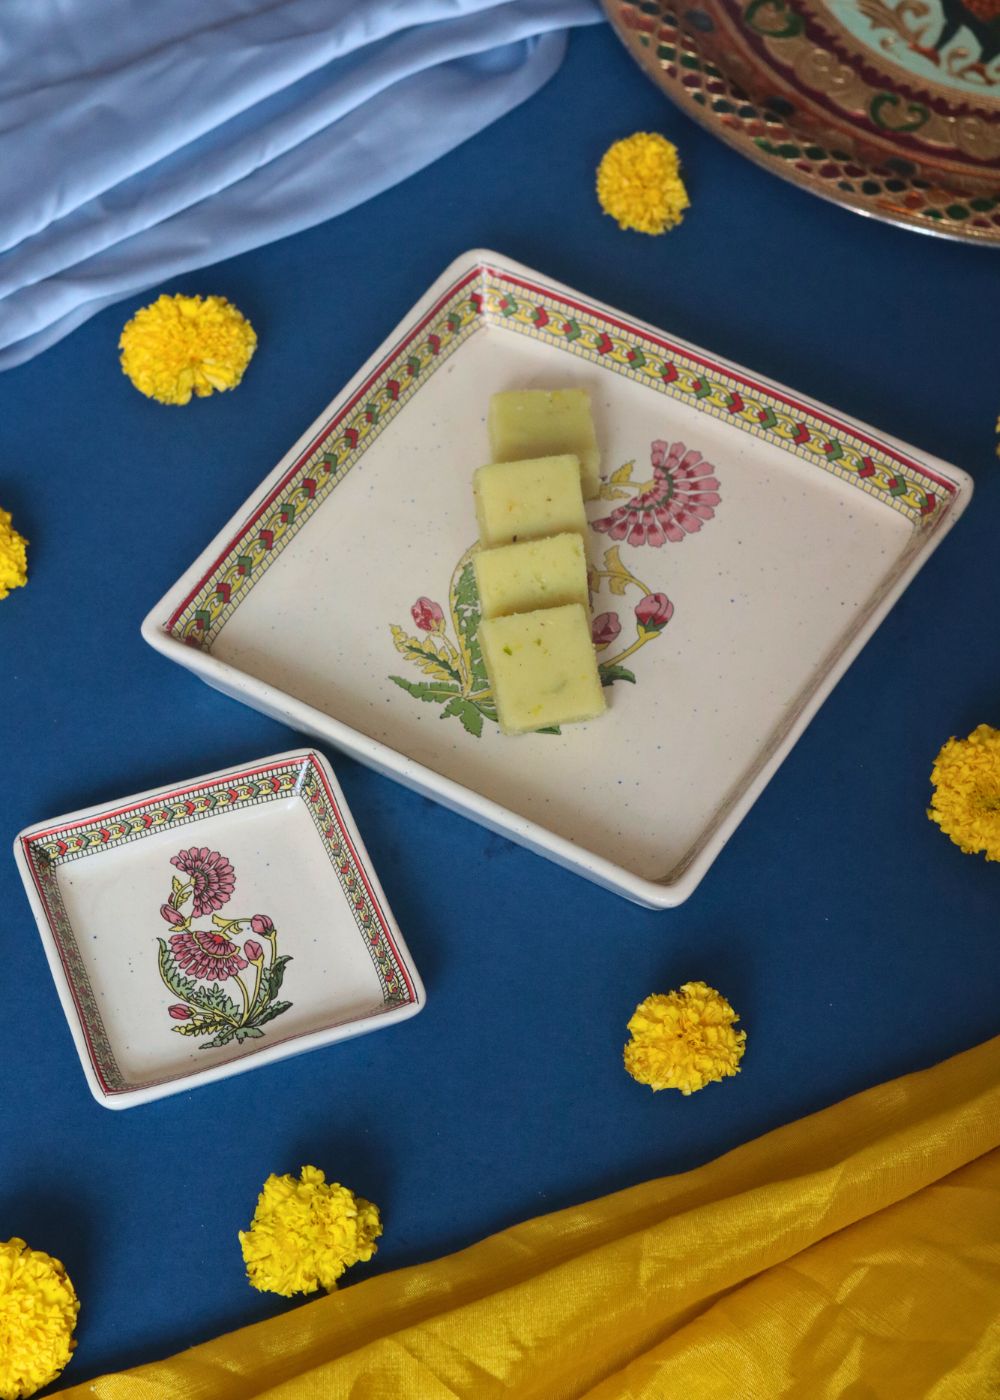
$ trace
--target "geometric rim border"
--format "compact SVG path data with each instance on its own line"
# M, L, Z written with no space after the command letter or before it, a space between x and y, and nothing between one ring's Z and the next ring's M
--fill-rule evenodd
M37 894L42 905L85 1040L91 1065L106 1096L135 1092L189 1076L186 1071L144 1081L127 1080L118 1065L54 873L59 866L82 857L108 851L159 832L177 829L205 818L297 795L301 796L333 868L373 964L382 990L384 1011L419 1000L395 944L384 913L358 855L322 766L311 753L300 757L254 767L168 791L138 804L112 807L79 821L30 833L19 840ZM305 1032L297 1031L257 1048L257 1052L301 1037ZM315 1029L321 1032L341 1023L332 1021Z
M556 289L481 262L450 287L323 426L170 616L163 630L188 645L207 650L256 583L410 397L470 335L491 325L529 336L600 364L733 425L833 474L904 515L918 529L936 524L941 515L942 493L955 494L955 486L887 444L758 381L587 302L572 299Z

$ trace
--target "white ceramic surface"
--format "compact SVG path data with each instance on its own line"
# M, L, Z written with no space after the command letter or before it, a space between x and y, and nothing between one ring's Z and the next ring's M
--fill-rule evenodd
M472 252L452 265L143 623L146 640L208 683L302 730L316 733L374 767L642 904L666 908L688 897L823 699L969 500L973 484L964 473L487 252ZM603 719L558 733L509 738L498 733L475 641L476 603L467 554L477 538L470 475L488 456L485 419L489 395L499 389L573 386L590 390L604 462L604 498L588 504L595 634L611 707Z
M14 851L89 1085L98 1101L113 1109L128 1106L393 1023L417 1013L424 1004L424 991L330 767L320 754L301 750L55 819L20 833Z

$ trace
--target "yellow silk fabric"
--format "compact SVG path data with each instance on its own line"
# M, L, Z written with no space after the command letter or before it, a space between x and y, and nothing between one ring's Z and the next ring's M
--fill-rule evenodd
M377 1277L169 1359L61 1392L62 1400L386 1400L390 1397L494 1397L680 1400L983 1400L1000 1395L1000 1042L999 1037L928 1070L890 1082L757 1139L705 1166L527 1222L436 1262Z

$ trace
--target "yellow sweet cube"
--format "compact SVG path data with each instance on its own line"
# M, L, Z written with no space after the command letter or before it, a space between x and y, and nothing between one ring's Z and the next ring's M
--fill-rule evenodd
M591 719L603 713L606 706L591 637L588 611L580 602L559 607L482 620L479 627L479 641L492 687L502 731L510 735Z
M581 389L509 391L493 394L489 407L488 428L492 455L495 463L556 454L570 453L579 458L583 496L589 499L597 496L600 485L600 455L592 418L589 394Z
M574 603L589 607L589 595L586 557L581 536L574 532L543 539L518 543L476 553L473 559L482 617L489 618Z
M491 464L478 469L474 476L474 496L482 548L487 548L569 532L585 533L587 524L581 491L578 459L571 455L558 455L512 462Z

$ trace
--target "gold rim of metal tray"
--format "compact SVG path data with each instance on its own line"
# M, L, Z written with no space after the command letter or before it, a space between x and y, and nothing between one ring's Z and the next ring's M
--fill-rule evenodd
M686 11L684 21L666 0L603 0L611 25L629 52L651 79L685 113L743 155L787 181L857 213L941 237L990 245L1000 243L1000 177L993 189L963 190L940 183L905 159L889 157L877 163L851 148L840 131L823 138L814 131L805 132L796 126L794 104L778 96L756 100L719 67L714 50L694 23L705 11Z

